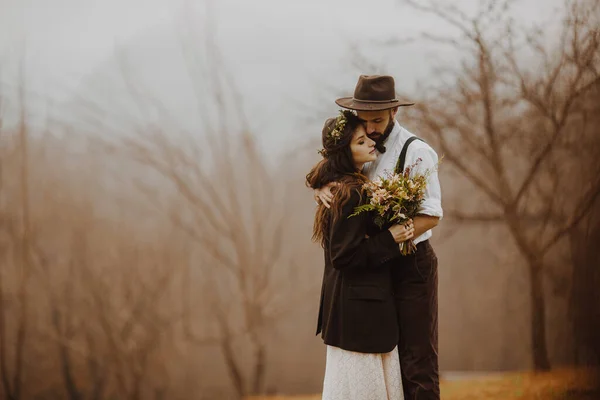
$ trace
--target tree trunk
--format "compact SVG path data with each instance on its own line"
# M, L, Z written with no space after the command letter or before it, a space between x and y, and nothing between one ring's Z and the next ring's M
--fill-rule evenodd
M236 361L236 355L233 349L233 338L228 335L221 341L221 349L223 353L228 372L232 380L235 391L236 396L240 399L244 397L245 393L245 384L244 380L238 361Z
M252 331L250 335L255 349L255 355L254 372L253 381L252 394L257 396L263 394L264 379L265 375L266 365L266 351L265 347L256 331Z
M545 302L543 286L543 271L541 263L534 261L529 262L530 281L531 339L532 352L534 367L535 371L549 371L551 367L548 356L546 337L546 327Z
M529 274L530 316L531 329L530 331L531 347L534 369L537 371L547 371L551 369L548 354L546 335L546 328L545 299L543 285L543 263L541 258L543 255L538 254L534 246L528 241L520 224L520 219L513 208L506 211L507 224L517 247L524 259L527 261Z
M585 231L575 230L569 234L571 249L571 257L573 265L571 291L569 301L569 315L572 326L574 342L574 361L576 365L600 365L600 359L600 318L600 296L597 291L600 284L600 272L598 268L600 261L600 255L597 244L600 240L600 221L594 221L595 225L586 236Z

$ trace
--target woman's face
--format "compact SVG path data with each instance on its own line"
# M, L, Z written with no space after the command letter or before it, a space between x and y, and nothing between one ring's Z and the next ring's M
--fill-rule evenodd
M359 125L353 135L350 145L351 152L355 166L360 171L365 163L373 161L377 158L375 147L375 142L367 136L364 126Z

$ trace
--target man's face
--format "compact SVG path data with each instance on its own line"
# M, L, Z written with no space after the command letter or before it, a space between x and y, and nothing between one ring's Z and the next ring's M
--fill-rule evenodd
M367 134L370 138L375 139L393 129L395 115L398 109L392 109L377 111L357 111L358 118L361 120L365 128Z

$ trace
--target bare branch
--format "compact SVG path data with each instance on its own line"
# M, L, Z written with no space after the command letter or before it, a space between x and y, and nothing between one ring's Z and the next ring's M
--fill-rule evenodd
M504 222L505 218L504 213L465 213L461 211L452 209L445 212L449 219L455 220L461 222L470 222L493 223L497 223Z
M547 252L560 240L575 227L579 225L584 218L589 214L599 198L600 198L600 180L597 175L597 180L590 187L584 196L584 200L579 204L574 215L570 218L568 222L552 236L542 248L543 253Z
M441 147L442 153L446 159L450 162L461 172L478 188L484 192L492 200L498 205L502 206L505 204L505 200L490 187L486 180L480 177L464 163L462 155L458 154L451 149L445 137L443 127L432 119L426 117L424 122L436 136L439 141ZM423 111L425 116L428 115L426 106L420 106Z
M472 33L470 30L470 26L471 20L464 13L454 6L443 5L440 2L429 0L425 6L422 2L418 2L414 0L400 0L400 2L408 5L417 10L437 16L444 21L458 29L463 34L467 37L471 38Z

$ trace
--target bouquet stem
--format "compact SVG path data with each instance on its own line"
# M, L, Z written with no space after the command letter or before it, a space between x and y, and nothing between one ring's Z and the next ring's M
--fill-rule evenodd
M400 244L400 250L402 255L404 256L415 253L417 249L412 239L410 239Z

